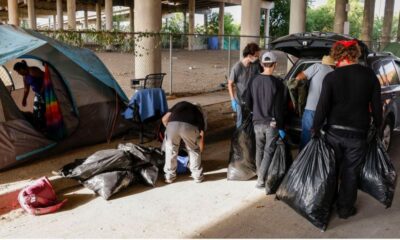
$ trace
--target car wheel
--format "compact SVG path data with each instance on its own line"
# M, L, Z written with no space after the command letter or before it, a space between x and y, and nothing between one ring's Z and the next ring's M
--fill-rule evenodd
M392 138L393 126L393 125L390 119L386 119L382 133L382 142L385 149L387 151L389 150Z

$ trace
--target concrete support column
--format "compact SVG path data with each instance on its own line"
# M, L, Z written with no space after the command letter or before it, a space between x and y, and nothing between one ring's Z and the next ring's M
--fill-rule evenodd
M307 1L305 0L291 0L290 11L290 19L289 32L290 34L302 32L305 32L306 20L306 15Z
M97 31L101 31L102 26L101 25L101 3L96 3L96 29Z
M206 12L204 15L204 28L207 34L208 24L208 15Z
M19 26L18 6L18 2L15 0L8 0L8 23L17 26Z
M136 43L135 66L135 78L143 78L147 75L153 73L161 73L161 39L158 35L156 36L147 36L139 39ZM159 33L161 30L162 19L161 14L161 0L135 0L135 6L134 23L135 32L144 32Z
M68 29L71 30L76 30L76 4L75 0L67 0L67 6L68 24Z
M84 29L87 30L89 28L88 23L88 12L85 8L84 13Z
M194 34L195 32L195 0L189 0L189 34ZM194 36L189 36L188 39L188 50L193 50L194 48Z
M130 31L133 32L134 32L134 8L132 4L130 7L130 16L129 14L130 18Z
M107 31L111 31L113 28L113 11L112 0L105 0L105 7L106 25L106 29Z
M64 22L63 17L63 11L62 0L57 0L56 4L57 14L57 29L59 30L63 30L63 26Z
M254 36L256 37L241 37L240 42L240 58L242 58L242 52L248 43L254 42L259 44L260 28L260 18L261 0L242 0L241 26L241 30L240 35Z
M57 19L57 15L53 15L53 30L57 30L57 23L56 25Z
M382 33L381 42L381 51L389 43L390 43L391 38L391 34L393 18L394 4L394 0L386 0L385 5L385 9L384 16Z
M342 34L346 34L345 30L345 23L346 23L348 18L347 14L348 6L348 0L336 0L335 9L334 31L336 33ZM346 24L347 26L348 24L348 23Z
M264 12L265 19L264 20L264 29L265 45L265 49L268 49L268 46L270 42L270 9L265 9Z
M372 38L373 32L374 16L375 4L375 0L365 0L364 5L364 13L363 17L362 30L360 39L370 48L372 48Z
M30 29L36 29L37 27L36 15L35 8L35 1L33 0L27 0L27 8L28 12L29 26Z
M218 34L220 35L224 35L224 16L225 4L226 3L223 2L219 3L219 9L218 22L219 20L218 29ZM224 37L220 36L219 39L219 48L222 49L223 49L224 45Z
M397 41L400 42L400 12L399 15L399 19L398 26L397 37Z

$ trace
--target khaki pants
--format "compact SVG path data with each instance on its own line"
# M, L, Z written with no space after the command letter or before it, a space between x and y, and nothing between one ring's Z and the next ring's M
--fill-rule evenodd
M190 124L182 122L169 122L166 128L165 141L165 163L164 170L166 179L170 179L176 177L177 161L178 152L181 138L185 144L188 151L189 157L189 165L192 175L193 179L199 179L203 177L203 170L201 166L201 155L199 145L200 134L198 128Z

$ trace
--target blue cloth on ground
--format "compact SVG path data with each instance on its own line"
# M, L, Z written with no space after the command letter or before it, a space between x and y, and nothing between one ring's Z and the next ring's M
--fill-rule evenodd
M183 174L187 172L188 170L188 168L189 156L179 156L178 154L177 161L177 171L176 169L177 174Z
M129 103L129 107L122 113L125 119L133 119L134 115L133 109L135 105L138 106L139 110L140 119L142 122L149 118L153 117L158 113L164 115L168 110L168 106L166 96L164 91L160 88L150 88L148 89L143 89L139 90L134 94Z

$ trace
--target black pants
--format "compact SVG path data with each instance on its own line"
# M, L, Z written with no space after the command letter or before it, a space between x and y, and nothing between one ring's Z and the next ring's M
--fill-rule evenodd
M327 140L334 150L336 158L337 175L339 184L339 189L337 197L337 207L339 211L350 211L353 207L357 199L358 181L361 169L364 162L367 149L367 143L365 138L347 137L343 137L332 132L333 131L327 131Z

